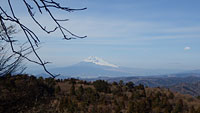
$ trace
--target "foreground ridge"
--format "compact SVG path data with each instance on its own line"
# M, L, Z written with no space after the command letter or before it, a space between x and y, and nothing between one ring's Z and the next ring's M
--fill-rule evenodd
M0 113L36 113L40 112L45 113L106 113L169 113L200 113L200 100L191 96L175 93L167 89L161 88L149 88L142 85L134 85L134 82L123 83L123 81L118 82L114 82L111 84L103 80L97 80L93 82L88 82L81 80L71 78L62 80L58 79L57 80L50 78L37 78L34 76L23 75L19 75L13 76L8 75L0 77Z

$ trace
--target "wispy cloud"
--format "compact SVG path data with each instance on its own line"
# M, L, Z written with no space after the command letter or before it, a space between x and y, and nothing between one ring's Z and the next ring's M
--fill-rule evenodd
M139 39L143 39L143 37L148 37L148 39L162 39L170 38L168 39L175 38L179 38L183 37L184 38L191 35L197 37L195 36L200 37L200 33L198 32L200 28L197 24L197 26L176 26L176 23L165 23L161 22L143 21L134 21L119 19L102 19L98 18L82 17L73 17L69 22L63 23L61 24L64 26L74 33L79 35L81 36L86 35L91 38L122 38L122 41L124 38ZM45 34L42 32L38 31L38 26L34 25L36 24L31 23L30 18L25 17L20 20L24 20L23 22L31 27L33 30L37 32L39 36L44 37L50 37L48 36L55 37L61 37L60 33L59 31L50 35ZM43 25L52 28L52 30L55 25L47 16L45 17L39 18ZM64 15L60 15L61 18Z

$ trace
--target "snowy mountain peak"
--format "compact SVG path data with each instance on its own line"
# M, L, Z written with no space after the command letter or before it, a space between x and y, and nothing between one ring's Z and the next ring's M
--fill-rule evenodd
M95 56L92 56L88 57L88 58L84 60L84 62L88 62L93 63L99 65L113 67L118 68L118 66L113 64L111 64L107 62L102 59Z

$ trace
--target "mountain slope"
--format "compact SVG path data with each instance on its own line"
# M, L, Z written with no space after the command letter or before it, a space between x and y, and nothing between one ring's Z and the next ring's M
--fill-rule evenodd
M135 85L131 83L125 84L112 83L112 84L105 82L107 81L99 80L92 82L88 82L76 79L67 79L61 80L49 78L45 79L41 78L37 78L33 76L24 75L20 75L14 76L7 75L0 77L0 113L200 113L200 100L194 97L188 95L184 95L176 93L164 88L149 88L142 85Z
M149 69L135 68L131 68L123 67L110 63L106 61L101 58L93 56L91 56L74 65L69 66L65 67L53 68L51 70L52 73L60 74L62 78L71 77L91 78L106 77L118 77L137 76L148 76L153 75L153 76L157 75L170 74L175 73L180 71L175 70L157 69ZM39 74L39 76L44 76L47 74Z
M85 59L79 63L76 64L71 66L55 68L51 69L51 72L54 73L58 73L60 74L62 78L71 77L78 77L87 78L104 77L113 77L126 76L130 76L133 74L123 71L121 71L119 66L109 63L108 62L103 60L103 59L96 57L92 56ZM43 75L45 74L41 74L39 75Z
M200 96L200 80L199 82L193 83L183 83L171 86L167 87L168 88L173 91L178 92L183 94L187 94L197 97L195 96Z

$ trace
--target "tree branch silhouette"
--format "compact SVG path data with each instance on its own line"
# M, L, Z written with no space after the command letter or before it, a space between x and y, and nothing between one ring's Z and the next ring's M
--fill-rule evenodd
M1 37L0 44L1 44L0 47L0 76L3 76L9 74L13 74L13 73L17 74L21 74L26 68L23 64L22 66L22 61L25 59L23 58L22 57L15 53L10 53L9 55L9 50L7 44L8 46L7 42L6 44L1 40L4 40L6 37L5 33L1 25L0 26L0 39ZM22 53L24 53L24 56L26 56L32 52L30 49L30 47L24 47L25 43L21 45L19 51L17 52ZM6 27L7 29L7 33L11 36L13 34L17 33L14 25L11 25Z
M19 18L15 15L15 10L11 1L12 0L7 0L8 4L9 12L10 10L11 14L8 14L0 5L0 22L5 35L1 40L2 40L10 44L11 49L14 54L17 54L22 57L29 61L37 64L43 67L44 71L54 78L59 75L55 75L48 71L46 67L46 64L50 63L42 60L36 50L40 41L40 39L34 31L22 23ZM61 6L59 2L52 0L22 0L22 1L26 7L28 13L36 25L38 25L41 29L43 31L48 34L50 34L58 30L62 35L63 37L63 39L68 40L80 38L81 39L86 37L88 36L79 36L73 33L69 30L62 26L60 22L67 21L69 20L67 19L60 19L56 18L50 9L51 8L53 8L55 10L59 10L67 12L79 11L87 9L87 8L74 9L72 8ZM8 22L13 23L17 25L18 25L20 29L23 33L24 34L29 45L32 50L38 61L34 60L33 60L29 58L21 52L16 50L16 48L14 44L17 40L15 40L9 35L9 31L6 26L5 23ZM40 21L36 18L35 17L35 13L37 13L44 14L42 13L46 12L56 25L54 29L50 30L47 30L45 25L44 27ZM37 9L38 12L34 12L33 9Z

